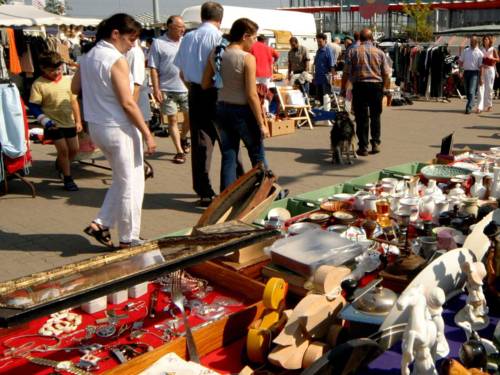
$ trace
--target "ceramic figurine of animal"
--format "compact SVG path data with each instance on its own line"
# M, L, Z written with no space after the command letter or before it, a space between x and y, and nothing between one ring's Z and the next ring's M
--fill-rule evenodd
M346 158L348 164L354 164L350 157L356 158L355 147L354 143L355 139L355 126L347 111L337 111L335 121L330 133L330 137L332 154L332 163L341 165L345 163L344 157Z

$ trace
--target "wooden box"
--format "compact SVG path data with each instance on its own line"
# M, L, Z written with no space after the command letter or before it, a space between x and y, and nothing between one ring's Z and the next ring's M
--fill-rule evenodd
M197 349L200 357L225 346L236 340L246 336L249 326L262 315L264 308L262 301L262 297L265 285L214 263L206 262L189 268L186 270L194 276L208 280L211 284L223 286L246 298L247 302L252 302L245 309L222 318L206 326L199 328L193 327L193 334ZM187 359L187 349L185 337L180 337L130 361L105 372L106 375L139 374L167 353L174 352L182 358Z
M268 121L268 124L271 138L272 137L282 135L290 134L295 132L295 121L291 119L286 119L284 120L272 121Z

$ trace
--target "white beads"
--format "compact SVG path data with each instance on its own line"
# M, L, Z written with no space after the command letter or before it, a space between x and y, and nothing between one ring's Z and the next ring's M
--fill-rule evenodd
M63 333L67 333L75 331L82 322L82 316L77 314L72 313L68 310L63 310L63 311L56 313L50 315L50 317L43 326L39 329L39 334L46 336L57 336Z

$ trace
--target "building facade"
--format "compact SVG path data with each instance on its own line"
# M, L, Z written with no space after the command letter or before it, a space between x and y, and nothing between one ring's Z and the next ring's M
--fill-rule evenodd
M364 27L371 27L375 29L378 37L395 37L403 33L407 25L412 22L403 11L403 3L391 3L380 0L364 0L364 4L358 0L289 0L289 6L282 9L314 13L317 24L318 30L334 33L351 33ZM500 23L500 0L441 0L430 4L433 12L430 22L434 25L434 31L442 31L453 28L468 26L474 26ZM379 11L370 17L366 18L367 13L363 11L368 3L374 4L379 3Z

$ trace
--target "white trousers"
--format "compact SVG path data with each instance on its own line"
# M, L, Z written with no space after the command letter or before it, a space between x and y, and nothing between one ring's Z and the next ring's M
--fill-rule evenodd
M97 217L94 221L99 224L111 228L117 226L120 243L128 243L139 239L141 223L141 214L144 192L145 181L143 161L143 146L141 133L132 125L115 127L89 123L90 135L93 141L101 150L110 164L112 171L112 183L106 194L105 198Z
M495 71L494 67L488 67L483 70L483 85L479 86L478 103L478 110L482 111L486 108L492 107L493 88L494 84L495 76Z

